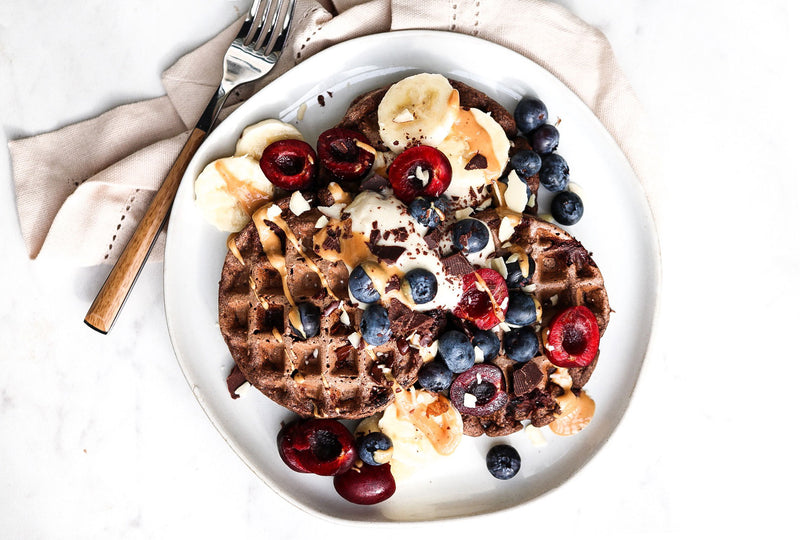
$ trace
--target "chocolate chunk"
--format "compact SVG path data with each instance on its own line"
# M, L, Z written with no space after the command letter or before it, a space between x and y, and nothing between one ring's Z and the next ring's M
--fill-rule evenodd
M390 264L394 264L405 251L405 247L393 245L375 245L377 246L370 245L369 247L371 252L378 257L380 261Z
M378 192L390 186L389 180L388 179L376 174L372 174L362 181L359 188L359 191L373 191Z
M322 107L326 106L325 105L325 99L323 95L318 95L317 98L318 104Z
M410 347L408 341L404 338L400 337L396 339L396 343L398 351L402 355L406 355L409 351Z
M457 253L444 258L442 262L445 270L448 274L456 276L462 276L474 272L474 268L462 253Z
M227 386L230 394L233 399L238 399L240 396L236 394L236 390L240 388L247 381L244 375L237 365L234 365L227 379Z
M529 361L513 372L513 391L516 396L522 396L531 392L540 384L544 377L538 365L534 361Z
M421 339L426 338L432 340L432 335L437 327L437 323L436 319L423 313L412 310L398 300L393 298L390 303L388 311L392 331L393 335L405 337L411 335L415 330Z
M487 158L480 153L476 153L467 163L465 166L465 170L486 169L488 165Z
M430 250L434 250L438 249L442 239L443 233L440 228L435 228L428 232L423 238Z
M388 280L385 289L385 293L389 294L388 293L392 291L400 289L400 278L396 275L392 275Z

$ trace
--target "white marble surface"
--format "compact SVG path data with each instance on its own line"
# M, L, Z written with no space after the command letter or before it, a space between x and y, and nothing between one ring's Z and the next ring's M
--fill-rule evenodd
M656 143L664 158L664 178L657 191L664 262L663 299L658 353L648 358L636 395L618 431L590 464L563 487L536 502L504 515L430 526L424 532L473 537L499 531L537 536L553 533L597 537L739 532L793 530L794 484L798 481L795 391L799 356L794 341L800 319L798 308L800 177L797 164L798 86L793 56L800 47L800 8L790 2L563 0L564 4L605 32L652 119ZM364 530L333 525L302 513L271 492L239 461L209 424L185 383L173 355L165 325L160 263L146 267L112 334L103 337L84 326L81 320L108 268L76 268L28 258L19 232L7 149L0 150L0 249L4 254L0 278L0 533L3 538L118 538L307 537L352 538ZM0 117L3 141L33 134L93 116L117 104L162 94L159 73L185 51L204 41L235 18L247 0L172 1L141 0L115 5L99 1L7 0L0 5ZM387 529L380 536L406 537L408 529Z

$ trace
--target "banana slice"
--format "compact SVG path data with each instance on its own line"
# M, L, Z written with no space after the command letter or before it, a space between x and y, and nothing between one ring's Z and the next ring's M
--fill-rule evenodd
M397 154L409 146L419 143L434 146L440 144L450 132L459 110L459 98L458 93L443 75L423 73L405 78L390 87L378 107L378 116L379 132L384 144Z
M499 178L506 166L509 158L510 143L502 127L488 114L478 109L473 108L466 111L459 109L457 117L449 134L437 147L441 151L449 158L452 168L452 181L445 194L455 202L471 206L479 205L482 201L480 197L488 197L488 192L484 187ZM479 153L484 159L476 158Z
M237 156L248 155L259 161L264 150L270 144L279 140L290 139L303 140L301 133L292 125L288 124L276 119L268 119L245 128L237 142L235 154Z
M220 158L208 164L200 174L195 182L196 203L205 219L221 230L229 232L238 232L249 222L251 214L260 206L273 198L274 186L264 175L257 160L249 155Z

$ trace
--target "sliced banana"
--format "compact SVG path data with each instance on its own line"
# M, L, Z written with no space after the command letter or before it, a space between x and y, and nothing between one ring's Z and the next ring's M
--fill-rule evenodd
M437 147L441 151L448 157L452 167L452 181L445 194L453 200L474 206L480 204L481 200L475 200L475 194L488 193L485 188L490 182L499 178L505 168L509 158L510 143L502 127L488 114L473 107L467 111L459 110L457 119L448 135ZM470 161L479 152L486 159L485 168L467 168Z
M272 143L281 140L288 139L303 140L301 133L292 125L276 119L268 119L245 128L237 142L235 154L237 156L249 155L256 160L260 160L263 150Z
M423 73L405 78L390 87L378 107L378 120L380 136L387 147L397 153L414 144L439 145L450 132L459 110L459 100L458 93L443 75Z
M247 224L253 211L273 197L274 185L265 178L257 160L250 156L245 155L218 159L207 165L198 177L195 183L196 202L203 216L220 230L231 232L238 232Z

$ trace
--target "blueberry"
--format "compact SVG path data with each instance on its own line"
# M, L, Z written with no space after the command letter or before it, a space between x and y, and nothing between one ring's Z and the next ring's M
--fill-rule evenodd
M379 304L370 304L363 312L360 323L360 331L365 342L370 345L377 346L384 344L391 338L392 334L387 310Z
M510 330L504 334L504 342L505 354L513 360L520 363L529 361L538 353L539 347L538 340L535 331L530 327L523 327Z
M312 303L303 302L298 304L296 309L299 316L299 324L302 328L295 327L295 323L292 316L289 317L290 327L292 333L297 337L301 339L306 339L314 337L319 334L320 328L320 309Z
M417 197L409 205L409 211L412 217L423 226L430 228L434 228L440 224L441 220L441 216L437 209L443 214L446 210L446 205L443 199L439 198L433 198Z
M555 196L551 203L551 213L554 219L559 223L563 225L573 225L581 219L584 211L583 203L580 197L575 193L568 191L562 191Z
M424 389L433 392L445 392L450 386L454 377L453 373L443 361L437 359L422 366L418 373L418 382Z
M423 268L415 268L406 273L403 280L402 288L407 297L411 298L415 304L424 304L433 300L437 294L438 288L437 280L433 273Z
M380 294L376 289L372 281L363 266L359 265L350 273L348 286L353 297L358 301L370 304L377 302L380 298Z
M486 464L489 471L496 479L506 480L512 478L517 474L521 466L521 459L519 454L512 446L501 444L491 448L487 454L486 460Z
M365 463L372 466L379 466L383 464L388 463L391 458L393 446L391 439L386 435L380 432L372 432L356 439L356 449L361 460Z
M488 243L490 236L490 232L488 228L482 221L476 219L468 218L459 221L455 223L452 230L453 236L453 243L458 250L470 253L478 252L485 248Z
M534 98L524 98L518 104L514 112L514 118L518 128L522 133L526 134L531 132L538 127L547 122L548 116L548 112L544 103L538 99Z
M513 155L510 159L510 164L520 178L526 179L538 173L541 167L542 161L540 155L531 150L521 150Z
M519 258L511 262L505 261L507 273L506 282L509 288L521 288L531 283L532 278L535 268L535 262L528 254L524 254L527 259L527 273L523 273Z
M477 330L473 335L473 346L478 347L483 353L483 357L484 361L490 361L496 357L499 353L500 347L500 341L496 334L487 330Z
M550 191L557 192L565 189L569 180L569 168L564 158L557 154L547 154L542 159L542 165L539 173L539 177L541 185Z
M537 311L536 304L533 298L527 294L519 290L513 290L509 292L509 299L508 308L505 319L508 324L516 326L526 326L537 321Z
M473 346L465 334L459 331L453 330L445 333L439 338L438 353L449 369L454 373L461 373L467 370L475 364L475 355Z
M540 154L549 154L556 150L558 146L560 138L560 134L555 126L548 124L544 124L535 130L530 136L529 141L534 151Z

